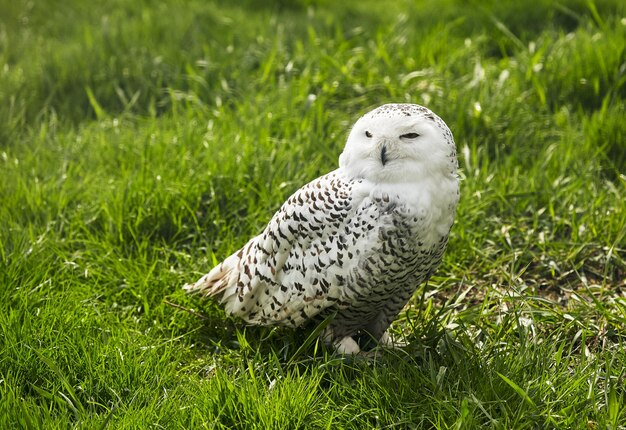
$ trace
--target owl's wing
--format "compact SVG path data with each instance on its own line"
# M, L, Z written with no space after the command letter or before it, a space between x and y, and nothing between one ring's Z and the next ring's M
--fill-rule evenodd
M359 217L355 216L359 199L354 196L354 189L360 182L347 180L336 171L312 181L294 193L273 217L264 231L194 284L184 287L191 291L200 291L206 295L220 297L228 312L254 324L298 326L333 304L343 308L349 304L350 294L350 279L359 261L360 249L368 249L368 242L377 238L374 227L377 208L373 205L369 208L359 207Z

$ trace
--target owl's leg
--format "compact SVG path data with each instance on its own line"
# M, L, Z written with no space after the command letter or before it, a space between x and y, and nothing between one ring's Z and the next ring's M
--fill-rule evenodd
M366 331L376 340L380 346L392 348L400 348L405 347L407 343L396 339L389 333L388 329L391 323L397 316L408 301L412 294L412 291L408 290L401 292L390 300L377 316L377 318L370 322L366 328Z
M408 345L407 343L394 337L389 331L389 327L395 315L386 315L382 314L379 319L369 324L365 333L367 337L364 342L360 342L359 344L366 349L376 348L377 346L382 347L395 349L396 348L402 348Z

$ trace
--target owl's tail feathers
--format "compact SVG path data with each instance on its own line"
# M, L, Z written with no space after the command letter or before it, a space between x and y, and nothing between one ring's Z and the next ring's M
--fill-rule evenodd
M231 272L236 266L236 262L232 261L234 256L232 256L213 268L210 272L202 277L196 282L192 284L187 284L183 286L184 290L189 293L212 297L214 296L218 297L222 296L227 287L231 284Z

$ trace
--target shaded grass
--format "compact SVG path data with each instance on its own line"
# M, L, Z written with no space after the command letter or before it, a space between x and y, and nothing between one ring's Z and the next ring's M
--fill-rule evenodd
M322 2L265 2L255 11L219 2L118 3L86 7L72 3L1 3L0 71L0 201L0 423L2 427L66 427L369 428L375 427L496 428L619 428L626 418L625 368L626 298L626 226L624 113L624 8L621 2L538 2L532 9L516 3L397 3L387 8L373 3L334 5ZM391 100L424 103L445 118L456 136L463 176L461 204L444 263L429 286L421 288L393 328L411 342L406 350L386 352L375 361L336 358L315 343L301 352L308 333L243 327L212 304L182 295L179 286L195 278L258 232L289 194L314 177L333 169L352 121L367 108ZM198 310L204 319L167 305L167 301Z

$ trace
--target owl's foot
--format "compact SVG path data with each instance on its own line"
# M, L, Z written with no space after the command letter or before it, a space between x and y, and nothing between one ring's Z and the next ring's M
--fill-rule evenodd
M327 344L330 344L335 352L342 355L359 355L375 357L377 353L376 351L381 348L399 349L407 346L407 343L396 339L387 332L384 333L373 348L369 348L365 351L360 348L359 341L351 336L346 336L342 338L332 339L332 330L328 330L321 336ZM372 342L376 342L373 338Z
M379 345L383 347L394 349L400 349L405 347L409 344L407 342L394 338L389 332L385 332L382 336L379 341Z
M360 348L356 341L350 336L346 336L346 337L339 339L333 341L332 345L335 351L340 354L345 355L356 355L361 352Z

